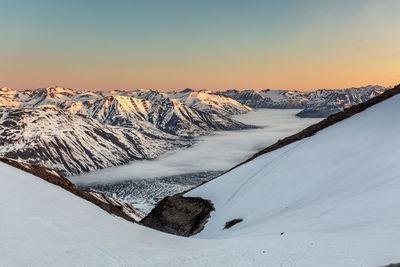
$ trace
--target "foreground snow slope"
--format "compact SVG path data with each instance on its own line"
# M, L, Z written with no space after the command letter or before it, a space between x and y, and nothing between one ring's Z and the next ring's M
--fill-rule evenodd
M221 264L223 260L222 254L224 246L218 245L222 242L181 238L154 231L110 215L98 207L58 187L30 174L0 162L0 187L2 191L0 195L0 209L2 213L0 224L0 266L127 266L178 266L193 262L205 266L209 260L205 256L214 254L214 259Z
M198 236L204 238L237 238L242 237L259 239L263 236L267 251L271 249L271 244L280 249L279 254L284 258L293 258L293 262L301 263L312 258L314 263L319 262L331 263L336 262L349 263L354 259L369 266L384 261L400 260L398 239L400 238L400 124L400 94L391 98L328 128L312 136L270 153L263 155L188 193L184 196L193 196L211 200L216 207L204 229ZM227 230L223 230L225 222L241 217L244 221Z

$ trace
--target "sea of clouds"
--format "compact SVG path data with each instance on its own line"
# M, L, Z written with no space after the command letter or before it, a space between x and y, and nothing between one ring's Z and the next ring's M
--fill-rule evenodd
M163 177L173 175L214 170L227 170L239 163L245 160L258 151L272 144L278 140L297 132L312 124L316 123L319 119L298 118L294 115L300 110L261 109L245 114L232 117L237 120L245 123L262 127L258 129L235 131L221 131L209 136L204 136L197 139L197 144L191 147L174 151L163 155L154 160L134 161L126 165L104 169L87 173L79 176L69 177L73 182L80 184L87 184L104 183L146 178Z

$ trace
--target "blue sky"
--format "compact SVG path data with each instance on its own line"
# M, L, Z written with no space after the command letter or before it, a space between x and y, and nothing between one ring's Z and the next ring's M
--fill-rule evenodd
M9 86L17 89L59 85L76 88L99 89L157 88L162 89L193 87L213 89L236 88L287 88L310 90L320 88L338 88L375 83L389 85L399 81L400 59L399 36L400 14L400 1L392 0L360 1L356 0L294 1L122 1L83 1L38 0L34 1L0 0L0 27L2 34L0 45L0 86Z

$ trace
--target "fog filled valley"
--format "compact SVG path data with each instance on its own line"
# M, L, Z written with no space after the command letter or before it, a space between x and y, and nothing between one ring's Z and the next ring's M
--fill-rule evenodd
M291 109L286 110L278 109L259 109L245 114L232 116L232 118L245 124L257 126L257 129L216 132L211 135L196 138L193 146L170 152L153 160L134 161L126 165L104 169L83 174L79 176L72 176L68 178L82 188L87 188L104 193L131 204L135 207L147 212L163 197L184 191L201 183L215 177L245 160L258 151L282 138L295 133L319 121L321 119L301 118L294 116L301 110Z

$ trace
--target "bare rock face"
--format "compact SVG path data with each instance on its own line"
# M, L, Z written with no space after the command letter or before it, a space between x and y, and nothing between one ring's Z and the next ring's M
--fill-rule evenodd
M205 224L210 216L210 212L215 209L211 201L199 198L187 197L183 197L181 193L176 195L166 197L140 222L146 226L164 232L182 236L190 236L198 233L203 229Z
M2 162L22 170L30 173L51 183L61 187L66 190L84 199L93 203L109 213L123 218L129 221L136 223L140 221L145 215L144 213L134 208L128 204L121 201L116 200L110 197L103 194L90 191L85 191L78 188L70 181L66 178L62 176L55 171L41 166L32 164L28 164L20 162L0 156L0 162Z

